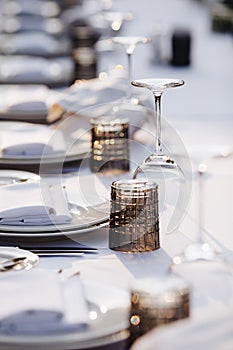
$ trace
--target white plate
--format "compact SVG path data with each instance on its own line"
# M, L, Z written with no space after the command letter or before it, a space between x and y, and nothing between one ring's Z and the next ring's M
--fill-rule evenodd
M25 250L15 247L5 247L0 246L0 262L6 259L18 258L24 256L22 257L26 257L26 258L21 266L20 264L20 269L29 269L35 265L39 260L39 257L35 254L29 251Z
M0 335L0 350L27 350L31 349L42 350L61 350L91 348L100 345L108 344L116 342L116 340L121 340L127 337L127 333L122 334L115 339L114 334L122 331L128 328L128 312L130 304L130 294L127 292L121 289L92 282L84 282L84 286L87 298L90 304L90 311L91 321L89 330L84 331L60 334L25 336Z
M57 225L19 226L15 225L0 225L0 237L30 237L35 238L44 237L52 238L66 235L69 236L73 236L82 233L91 231L95 229L107 226L108 224L110 205L108 201L104 201L104 198L100 203L98 193L96 195L92 195L92 198L97 204L86 206L84 205L72 204L70 211L72 215L72 221L69 223ZM37 175L29 172L12 170L0 170L0 185L8 184L18 180L18 181L28 179L33 181L37 181L41 178ZM91 204L91 199L89 201Z
M38 181L40 177L37 175L33 173L24 171L12 170L0 170L0 185L4 185L11 184L17 182L23 182L27 180L36 181Z
M0 237L8 237L25 238L36 239L40 238L47 239L52 239L60 237L66 237L64 236L70 237L68 238L74 237L79 234L86 233L95 230L103 228L108 226L109 223L107 219L107 221L97 224L91 225L87 227L73 230L62 231L50 232L42 231L44 232L36 232L28 231L22 232L0 231ZM0 229L1 230L3 226Z
M98 224L100 224L108 220L109 216L109 202L105 202L94 206L85 207L77 206L79 210L80 214L72 214L73 220L69 223L57 225L30 226L0 225L0 236L6 232L17 233L27 233L28 235L32 234L33 238L35 233L40 233L44 237L46 234L51 236L55 236L57 234L61 235L65 233L70 234L71 231L82 230L82 234L84 229L89 229Z
M29 155L23 156L16 155L6 156L0 154L0 163L5 165L10 164L16 165L21 164L19 165L34 164L40 164L44 165L49 164L60 164L62 168L63 162L71 161L80 160L84 158L90 150L90 142L80 139L75 139L68 136L70 135L65 135L65 140L67 148L67 151L64 155L63 153L59 154L49 154L45 156L41 157ZM6 130L13 129L15 130L18 127L22 128L23 127L28 128L31 124L32 128L34 124L26 123L22 122L6 121L0 121L0 130L8 129Z

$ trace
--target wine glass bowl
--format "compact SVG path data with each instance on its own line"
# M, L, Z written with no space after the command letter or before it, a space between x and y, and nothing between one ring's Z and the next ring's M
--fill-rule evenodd
M125 49L127 54L133 54L134 51L137 45L137 44L141 43L144 44L149 42L150 41L149 38L141 36L125 36L119 37L121 36L117 36L110 39L110 42L124 46Z
M184 81L180 79L160 79L154 78L156 79L151 78L153 79L144 79L134 80L132 83L132 85L139 87L147 88L148 89L155 93L162 94L166 88L175 87L176 87L184 85Z

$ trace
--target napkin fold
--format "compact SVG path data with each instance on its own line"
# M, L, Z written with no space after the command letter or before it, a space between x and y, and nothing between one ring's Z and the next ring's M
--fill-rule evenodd
M61 281L59 275L55 271L51 271L39 269L35 269L28 271L20 271L20 273L13 271L5 274L1 274L0 279L1 288L0 289L1 308L0 321L0 334L44 334L54 332L86 330L89 323L87 302L86 302L82 283L80 276L76 275Z
M0 143L2 155L7 157L12 156L36 156L49 155L54 155L65 154L65 143L63 135L61 131L56 130L56 132L45 125L41 125L26 123L18 123L8 128L4 128L0 133Z
M0 225L18 225L24 226L41 225L62 224L70 222L72 218L69 212L66 196L62 189L57 185L50 186L44 183L43 184L26 182L27 183L19 183L11 185L1 186L0 189L0 198L5 199L0 202Z

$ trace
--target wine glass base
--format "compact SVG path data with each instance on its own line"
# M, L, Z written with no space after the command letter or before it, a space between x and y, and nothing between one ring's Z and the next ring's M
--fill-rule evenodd
M220 261L220 255L214 250L212 246L205 242L201 242L203 243L194 243L187 246L184 251L181 255L178 255L173 258L173 263L174 265L178 265L182 263L190 263L202 260L209 261Z

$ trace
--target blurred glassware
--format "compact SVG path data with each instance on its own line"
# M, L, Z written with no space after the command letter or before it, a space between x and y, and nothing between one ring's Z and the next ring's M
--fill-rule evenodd
M139 102L137 98L135 99L132 95L132 87L131 83L132 79L132 57L136 48L138 44L145 44L151 41L147 37L137 36L123 36L121 37L114 37L110 39L108 39L110 43L116 44L122 46L127 57L127 63L128 79L128 86L127 95L125 99L125 102L134 104L138 104Z
M145 37L136 36L128 37L124 36L122 37L113 37L109 39L105 39L101 40L102 46L106 44L107 45L120 45L124 50L124 52L128 60L127 74L126 79L127 84L125 96L120 100L118 104L116 102L109 112L113 117L118 118L122 118L126 117L129 119L129 123L133 125L133 126L137 125L137 120L141 117L144 122L151 113L151 112L147 105L146 97L142 95L132 96L131 87L131 79L132 63L131 59L134 52L138 44L148 43L149 39ZM118 71L122 71L124 66L116 66Z
M233 33L233 6L232 1L228 0L227 1L215 2L211 3L211 10L210 8L211 16L211 26L213 31L223 33Z
M86 21L87 25L91 26L99 35L108 37L114 35L120 31L125 21L130 21L132 18L132 13L128 12L110 11L110 8L105 8L101 1L84 1L82 6L76 6L69 8L63 12L61 17L66 27L71 27L77 22L82 21Z
M132 20L133 16L132 13L128 12L106 11L102 12L100 12L93 15L91 18L90 23L91 21L93 27L104 37L109 37L118 34L121 30L124 23L125 22Z
M95 45L101 35L91 26L90 26L86 20L79 20L72 24L69 29L71 39L72 43L72 57L74 61L75 65L74 78L74 82L79 79L91 79L96 77L97 73L97 56L95 48Z
M225 146L217 146L216 148L212 148L209 153L205 149L205 147L199 145L193 155L193 159L196 168L195 172L198 183L198 205L197 228L197 235L195 243L190 243L181 253L173 258L173 263L176 265L189 262L198 262L199 260L206 261L219 261L224 260L224 255L217 252L212 244L205 241L203 236L204 232L204 206L203 202L204 198L204 183L205 177L207 173L207 163L212 159L216 159L223 160L233 156L233 151Z
M130 324L129 328L130 332L130 345L139 337L150 331L151 329L179 320L189 317L190 313L190 295L189 286L183 278L171 273L161 277L151 278L148 277L142 278L135 283L131 290L131 305L129 317Z
M90 168L92 172L106 174L106 173L115 174L120 174L129 171L129 158L130 160L129 150L128 131L129 125L127 119L118 119L112 118L108 116L104 117L99 118L91 119L91 149L91 155L89 159Z

